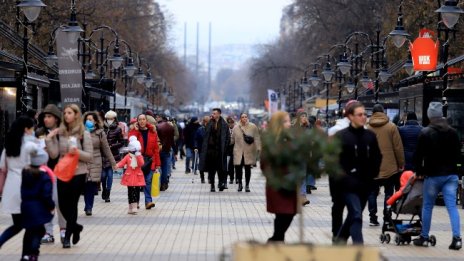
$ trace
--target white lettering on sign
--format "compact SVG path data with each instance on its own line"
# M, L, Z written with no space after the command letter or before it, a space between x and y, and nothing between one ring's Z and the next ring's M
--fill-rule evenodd
M64 98L64 102L67 103L80 103L80 98L67 97L69 98Z
M419 58L419 64L424 65L430 65L431 61L430 63L430 56L421 56L417 57Z
M62 89L63 88L80 88L82 87L80 83L64 83L60 85Z
M59 70L59 74L63 74L61 75L68 74L80 74L83 72L79 69L61 69L63 70Z

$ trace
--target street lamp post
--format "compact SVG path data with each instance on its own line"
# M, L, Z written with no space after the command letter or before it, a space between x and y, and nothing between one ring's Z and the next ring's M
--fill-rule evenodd
M46 6L41 0L25 0L21 1L17 0L16 3L16 20L17 32L19 32L19 28L20 24L23 24L23 68L22 72L21 83L18 87L16 95L16 115L18 116L26 112L28 108L26 102L29 99L26 94L27 83L28 65L28 53L29 45L28 26L33 24L38 17L42 8ZM23 12L24 16L23 22L21 22L20 15L20 10Z
M443 50L441 60L444 66L440 71L440 75L443 79L442 94L443 109L443 113L445 117L447 116L448 104L446 93L448 89L448 67L449 43L449 32L456 32L455 26L459 19L460 14L464 13L464 12L461 8L457 6L458 1L454 0L446 0L443 5L438 8L435 12L438 13L438 18L439 20L437 28L438 33L440 38L443 31L445 34L444 39Z
M329 107L329 91L332 84L332 79L335 73L332 71L330 63L330 57L331 56L327 55L327 62L325 67L322 73L326 87L326 123L328 128L329 120L329 113L328 115Z

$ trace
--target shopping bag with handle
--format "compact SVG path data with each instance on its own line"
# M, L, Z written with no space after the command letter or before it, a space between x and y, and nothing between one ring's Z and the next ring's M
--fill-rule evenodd
M54 172L55 174L58 179L64 182L69 182L74 176L78 165L79 157L79 153L77 150L75 154L68 153L60 159L56 166L55 165Z
M160 194L160 173L161 172L155 171L152 178L151 191L151 196L154 198L159 196Z

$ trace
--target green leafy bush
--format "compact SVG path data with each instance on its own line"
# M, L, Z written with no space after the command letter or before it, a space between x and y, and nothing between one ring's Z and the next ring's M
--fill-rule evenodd
M315 129L302 131L301 129L292 128L284 130L279 136L269 132L262 133L262 148L261 161L263 172L268 184L275 189L295 190L298 184L301 184L307 173L312 173L316 178L324 174L333 175L339 175L340 169L338 159L340 148L338 140L327 138L326 134L319 130Z

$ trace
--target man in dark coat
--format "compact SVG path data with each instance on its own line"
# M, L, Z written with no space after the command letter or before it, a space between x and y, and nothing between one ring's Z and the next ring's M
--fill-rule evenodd
M211 117L211 119L206 128L205 136L203 141L201 154L200 157L200 171L208 171L208 177L211 183L211 192L215 192L215 174L218 173L218 180L219 178L218 187L221 192L226 188L225 183L227 180L226 174L227 168L227 158L226 151L230 141L230 133L229 128L225 120L221 116L221 109L217 108L214 108Z
M413 161L413 157L416 149L419 135L423 127L420 124L417 119L416 113L411 111L407 113L407 117L406 122L403 126L399 127L399 131L402 141L404 149L405 159L405 170L410 170L414 171L415 170Z
M343 195L343 199L348 210L348 214L344 223L340 229L338 236L338 240L345 243L348 238L346 238L347 230L352 238L353 244L363 245L362 224L362 213L366 205L370 191L374 185L374 179L379 172L382 159L382 156L376 136L372 131L364 128L367 119L364 107L361 103L357 102L349 106L346 113L350 121L350 126L338 132L336 136L340 141L342 150L339 157L340 165L343 171L343 173L337 182L340 182Z

